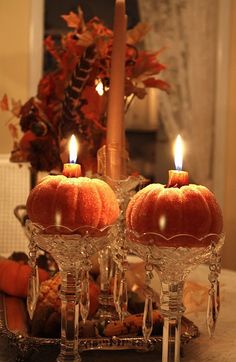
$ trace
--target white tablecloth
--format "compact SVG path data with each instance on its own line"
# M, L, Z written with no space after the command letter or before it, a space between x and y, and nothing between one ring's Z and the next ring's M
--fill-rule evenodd
M206 324L205 311L200 313L192 313L188 314L189 318L196 323L199 328L201 334L200 337L192 341L185 347L184 352L185 350L183 361L192 362L202 361L207 362L207 361L218 362L232 362L236 361L236 272L223 269L220 277L221 287L221 309L214 336L212 339L209 339L207 332ZM190 278L200 283L205 283L207 286L207 279L208 267L204 266L201 266L191 274Z

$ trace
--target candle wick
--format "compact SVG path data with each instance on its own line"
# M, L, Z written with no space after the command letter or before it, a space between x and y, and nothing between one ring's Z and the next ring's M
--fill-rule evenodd
M177 166L176 169L176 171L182 171L182 168L179 166Z
M180 188L180 185L179 187L178 183L173 184L173 186L171 183L167 183L169 184L164 185L164 188Z

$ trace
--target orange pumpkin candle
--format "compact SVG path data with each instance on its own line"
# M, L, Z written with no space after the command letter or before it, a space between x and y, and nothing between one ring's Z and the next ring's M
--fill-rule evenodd
M47 176L40 181L29 194L26 205L29 218L32 222L36 223L46 228L55 224L56 227L51 228L51 232L57 233L61 225L70 229L74 230L80 227L103 228L114 223L119 215L119 206L115 194L108 184L101 180L95 178L90 180L88 177L80 177L81 171L80 165L69 163L64 165L63 175ZM70 141L70 161L76 161L78 147L74 134Z
M167 185L158 184L158 183L151 184L139 191L130 201L126 213L126 222L129 229L141 234L146 233L156 233L170 240L163 241L158 239L158 243L167 246L199 246L210 241L204 238L205 236L212 233L218 234L222 232L223 224L222 212L213 193L207 188L201 185L189 184L188 173L177 169L169 171L169 180ZM175 161L177 168L180 167L177 159L182 157L179 150L182 146L180 137L178 137L176 144L176 152ZM180 234L189 234L197 238L202 239L202 241L191 238L179 239L177 242L170 238Z
M70 163L68 163L64 164L63 169L63 175L67 177L80 177L81 175L81 166L78 164L76 164L78 149L78 144L74 135L72 135L69 143Z
M115 194L108 184L101 180L95 178L91 179L86 177L68 178L63 175L49 176L42 179L30 193L28 197L26 205L29 218L32 222L39 224L45 228L54 225L58 226L62 225L72 230L82 227L103 228L114 223L119 215L119 206Z

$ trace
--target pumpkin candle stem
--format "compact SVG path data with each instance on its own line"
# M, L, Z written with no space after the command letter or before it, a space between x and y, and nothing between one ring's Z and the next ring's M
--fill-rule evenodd
M64 176L69 177L80 177L81 175L81 168L80 164L70 163L65 163L63 167L63 172L62 172Z
M173 187L180 187L185 185L189 185L189 179L188 172L184 171L176 170L169 170L169 177L167 186L168 188Z

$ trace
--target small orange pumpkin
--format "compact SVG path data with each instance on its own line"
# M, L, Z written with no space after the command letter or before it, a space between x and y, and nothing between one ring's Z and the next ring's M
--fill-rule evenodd
M0 291L1 291L12 296L21 297L25 298L27 295L28 284L31 272L31 266L24 264L11 260L2 258L0 261ZM39 278L40 282L44 281L44 280L48 279L49 275L44 269L39 268Z
M101 180L84 177L72 178L61 175L55 176L46 176L29 194L26 205L29 218L33 222L37 223L46 228L51 225L60 224L73 230L83 226L87 226L97 228L101 228L113 224L116 220L119 214L119 206L115 194L108 184Z
M141 234L151 232L163 235L167 239L179 234L188 234L192 235L196 238L201 238L211 233L219 234L222 230L223 222L221 210L212 192L204 186L192 184L186 185L179 187L166 187L161 184L150 184L135 195L131 200L127 208L126 215L127 228ZM186 241L186 245L194 243L192 241ZM185 243L182 239L180 244ZM196 245L188 245L191 246L198 246Z

